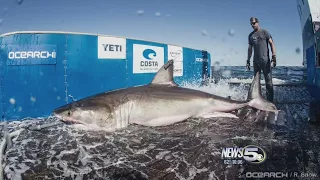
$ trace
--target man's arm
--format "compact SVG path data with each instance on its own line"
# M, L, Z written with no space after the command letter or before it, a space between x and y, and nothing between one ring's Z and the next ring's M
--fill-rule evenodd
M247 60L247 64L251 62L250 61L252 54L252 50L253 46L252 48L252 42L250 36L251 38L252 33L250 33L248 37L248 49Z
M272 67L275 67L277 63L276 60L276 51L274 43L270 34L266 31L267 33L268 43L269 43L271 47L272 55L271 61L272 63Z
M252 53L252 46L249 42L248 51L248 56L246 64L247 69L250 70L250 61Z
M250 61L252 53L252 47L253 49L252 44L252 42L250 38L252 34L251 32L248 37L248 50L247 59L246 66L249 71L250 69Z
M271 47L272 55L272 56L276 56L276 51L274 43L272 39L272 37L270 33L266 30L264 30L264 32L269 43Z
M271 37L268 41L271 47L272 55L272 56L276 56L276 51L274 43Z
M252 46L250 43L248 46L248 53L247 60L249 63L252 55Z

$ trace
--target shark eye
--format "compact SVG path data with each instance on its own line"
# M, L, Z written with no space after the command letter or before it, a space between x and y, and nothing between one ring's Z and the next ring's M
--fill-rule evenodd
M68 113L69 117L71 113L69 110Z

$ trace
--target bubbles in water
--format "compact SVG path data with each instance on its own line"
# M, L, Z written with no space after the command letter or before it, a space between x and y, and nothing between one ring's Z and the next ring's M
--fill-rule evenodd
M232 77L231 76L231 71L230 70L226 70L222 72L222 76L226 78Z
M16 2L19 6L20 5L23 3L23 0L16 0Z
M298 55L299 53L300 55L301 49L297 47L295 50L295 51Z
M57 100L60 100L62 98L59 96L57 96Z
M167 17L171 17L171 14L166 14Z
M36 102L36 98L32 96L31 95L30 99L32 102Z
M160 12L156 12L155 15L156 16L161 16L161 13Z
M209 33L205 30L202 30L201 34L204 36L207 36L208 34Z
M0 27L2 25L3 21L4 20L0 18Z
M144 10L138 10L137 13L139 15L143 15L144 14Z
M228 32L229 36L234 36L234 32L235 33L233 29L230 29Z
M41 70L40 75L41 76L45 75L44 74Z
M52 89L56 92L57 92L57 88L55 87Z
M20 106L18 109L19 113L20 112L22 111L22 107Z
M10 98L9 101L13 106L16 102L14 98Z

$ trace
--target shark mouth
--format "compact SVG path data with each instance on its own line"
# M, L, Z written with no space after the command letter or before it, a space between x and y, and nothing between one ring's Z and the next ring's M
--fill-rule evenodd
M84 124L82 122L71 117L63 117L59 115L55 115L58 119L64 122L67 122L75 124Z

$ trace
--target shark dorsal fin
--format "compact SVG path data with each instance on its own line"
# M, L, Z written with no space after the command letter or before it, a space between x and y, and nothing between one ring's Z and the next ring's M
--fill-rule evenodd
M250 91L249 89L247 100L250 100L258 98L262 98L261 93L260 75L260 72L257 72L254 77L250 87Z
M156 85L168 85L177 86L173 79L173 60L170 60L162 66L158 71L152 81L151 84Z

